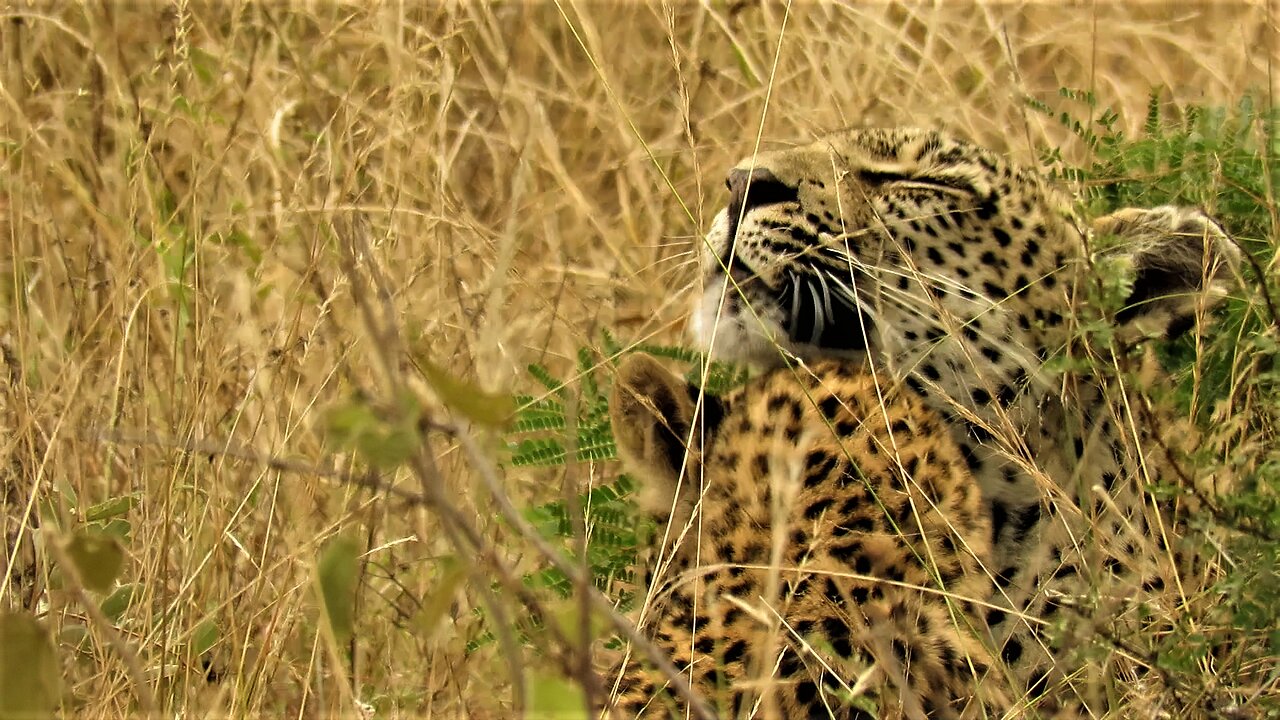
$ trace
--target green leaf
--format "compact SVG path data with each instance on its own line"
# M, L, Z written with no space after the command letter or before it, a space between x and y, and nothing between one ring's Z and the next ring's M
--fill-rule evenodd
M449 556L442 559L440 577L434 589L424 598L421 607L414 620L415 626L429 636L435 629L452 604L456 592L466 575L466 568L453 557Z
M120 618L132 603L135 593L141 589L141 585L134 583L122 585L114 590L100 605L101 611L114 623Z
M528 707L529 717L539 720L587 720L589 716L587 712L582 689L557 676L542 674L535 674L528 685L530 696Z
M388 469L400 466L410 459L420 447L420 436L414 429L403 427L393 427L382 433L367 434L361 438L357 448L365 458L377 467Z
M567 424L564 415L564 408L553 401L539 401L525 404L519 411L512 432L523 433L564 430Z
M358 568L359 547L356 541L348 537L340 536L331 540L322 551L317 568L318 587L325 617L338 643L345 642L351 635L354 625L354 606Z
M324 428L327 438L339 445L346 446L353 446L361 435L377 427L380 422L368 404L360 401L350 401L330 409L325 418Z
M237 228L225 233L215 233L209 238L213 242L238 248L247 255L253 266L259 266L263 258L263 249L253 241L249 235Z
M46 630L34 617L24 613L0 613L0 720L11 720L50 717L57 706L60 693L60 670L54 647Z
M595 370L597 365L595 353L589 348L581 347L578 351L578 371L580 379L580 393L583 398L592 398L601 394L595 379Z
M137 495L125 495L117 498L112 498L92 506L85 512L85 521L90 522L107 520L124 515L139 503Z
M478 424L493 427L501 427L507 424L515 410L515 403L509 395L498 393L488 393L473 384L452 376L446 370L427 359L423 358L419 360L422 373L445 405Z
M116 518L103 523L92 523L90 526L94 531L117 538L123 543L127 543L130 537L132 528L131 523L126 520L120 518Z
M562 635L572 644L583 643L582 610L580 603L575 599L569 599L554 604L550 607L549 620L558 627ZM605 620L593 614L588 616L588 625L586 643L606 634L609 628ZM565 578L566 584L569 579Z
M514 446L511 461L515 467L527 466L554 466L563 465L566 452L563 444L555 440L544 438L533 438L522 440Z
M731 46L734 56L737 61L738 68L744 79L750 86L758 86L761 84L759 79L751 69L751 66L745 51L737 42L733 42Z
M116 537L97 532L79 531L66 543L64 550L75 566L85 587L90 590L101 593L111 590L123 567L124 555L122 547Z
M58 645L71 648L79 652L89 653L91 636L87 627L79 623L64 623L58 634Z
M191 648L194 654L198 655L202 655L212 649L219 637L218 629L216 625L212 620L206 619L197 625L192 637L191 644Z
M364 459L377 467L389 469L402 465L421 447L421 436L417 429L418 409L415 401L408 399L401 402L401 407L390 413L391 418L384 418L366 401L355 399L332 408L326 413L323 425L326 440L337 446L360 453Z
M560 381L546 368L539 364L531 364L527 366L528 373L537 380L549 391L561 397L565 396L565 389L564 384Z
M191 47L188 52L188 56L192 69L196 75L203 83L208 84L213 82L220 70L219 58L205 50L195 47Z

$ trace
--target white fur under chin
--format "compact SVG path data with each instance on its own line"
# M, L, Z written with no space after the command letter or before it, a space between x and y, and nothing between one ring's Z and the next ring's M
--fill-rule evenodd
M736 305L728 295L724 296L723 309L721 304L724 281L709 286L697 299L687 329L694 346L708 353L711 359L748 364L763 369L781 366L784 362L778 347L786 349L789 343L777 324L767 316L775 308L755 308L760 317L735 311L732 307ZM728 293L736 292L730 287Z
M865 354L860 351L834 351L791 341L777 319L782 313L776 305L768 304L762 307L760 301L756 301L754 314L741 312L741 297L735 302L727 294L721 304L723 281L710 286L696 299L687 331L693 345L708 354L712 360L719 360L748 365L757 370L765 371L786 365L785 358L790 357L808 361L823 357L860 357ZM729 293L736 292L730 287Z

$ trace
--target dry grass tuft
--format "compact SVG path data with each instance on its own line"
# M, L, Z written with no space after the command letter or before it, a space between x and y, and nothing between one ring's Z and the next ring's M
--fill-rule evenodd
M1060 86L1090 88L1137 124L1153 87L1166 99L1230 105L1244 90L1269 88L1275 26L1262 5L1094 4L634 4L353 4L104 3L78 8L11 0L0 5L0 359L0 471L7 501L4 607L37 607L60 642L67 709L84 718L113 718L151 706L189 717L349 714L358 699L391 715L501 717L526 702L512 693L543 667L571 673L585 657L571 623L483 644L480 608L505 607L513 621L540 609L502 581L544 564L511 522L499 521L475 456L497 455L487 436L461 427L432 405L426 430L436 467L371 477L321 443L322 412L354 396L386 400L394 389L427 387L408 357L427 358L488 391L526 387L530 361L568 373L577 347L595 344L605 327L626 340L679 340L695 238L723 198L721 172L756 144L804 140L821 131L856 124L940 124L1021 156L1056 130L1024 112L1022 93L1051 100ZM105 516L123 538L130 606L114 619L86 611L86 589L19 538L38 523L46 546ZM343 532L361 541L354 639L334 643L316 621L313 569L320 547ZM612 470L578 465L561 474L504 473L502 491L517 506L558 498ZM434 491L478 534L469 576L450 569L461 553ZM339 230L352 215L368 226L358 241ZM572 616L572 605L540 610Z

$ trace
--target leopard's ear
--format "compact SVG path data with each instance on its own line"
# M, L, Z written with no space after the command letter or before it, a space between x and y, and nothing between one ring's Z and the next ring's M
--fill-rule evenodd
M697 389L665 369L652 356L633 353L620 363L609 402L611 423L619 454L626 468L641 484L641 504L650 512L663 512L671 509L677 487L694 487L697 481L690 482L701 462L701 428L694 428ZM708 417L719 411L718 401L708 395L705 399Z
M1198 317L1221 302L1238 276L1240 251L1221 225L1199 209L1175 206L1161 206L1149 209L1127 208L1099 218L1091 224L1094 237L1109 235L1119 239L1119 250L1127 255L1133 270L1133 289L1116 317L1123 337L1132 340L1155 337L1170 338L1183 334L1194 326Z

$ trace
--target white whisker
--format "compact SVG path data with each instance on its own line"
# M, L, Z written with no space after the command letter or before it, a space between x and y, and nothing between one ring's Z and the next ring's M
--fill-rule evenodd
M822 292L822 311L821 315L825 318L834 316L831 303L831 292L826 280L826 273L820 272L816 275L821 286Z
M817 289L812 279L807 279L805 284L813 301L814 315L814 327L810 339L811 342L816 344L821 335L821 328L825 323L820 302L818 295Z
M793 272L787 272L789 277L792 290L791 309L791 314L790 321L791 327L795 327L799 319L800 281Z

